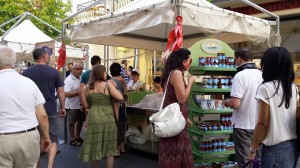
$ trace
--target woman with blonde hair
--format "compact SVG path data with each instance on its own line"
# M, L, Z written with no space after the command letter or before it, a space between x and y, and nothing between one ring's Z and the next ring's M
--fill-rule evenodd
M98 162L104 158L106 159L107 168L112 168L114 163L114 156L118 153L117 148L117 127L113 109L112 104L111 97L116 100L122 101L123 97L122 94L118 91L111 81L106 82L106 68L102 65L95 65L92 70L88 84L84 87L82 96L83 104L86 110L87 120L87 129L84 142L80 152L80 159L84 162L93 161L93 167L98 168Z

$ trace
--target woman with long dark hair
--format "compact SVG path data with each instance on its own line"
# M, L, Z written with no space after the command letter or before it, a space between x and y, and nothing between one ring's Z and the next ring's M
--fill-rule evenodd
M84 87L82 97L83 105L86 110L87 120L87 129L84 142L80 152L80 158L83 162L92 161L93 163L93 168L98 168L98 162L104 158L106 158L107 168L113 168L114 161L114 157L117 153L117 127L113 109L112 104L111 97L116 100L120 101L123 99L123 95L117 90L112 81L106 82L106 68L102 65L95 65L92 69L88 84Z
M256 98L259 102L259 117L255 129L253 141L250 149L249 160L254 160L256 151L262 143L262 147L261 168L267 168L279 167L286 168L294 168L297 161L298 149L296 130L296 116L297 100L299 99L297 86L293 82L295 77L291 55L284 47L272 47L265 51L261 60L261 64L263 81L262 85L258 89Z
M166 61L162 76L162 87L167 91L163 107L165 107L175 102L178 102L180 106L180 109L187 122L186 122L189 127L192 123L188 118L188 111L187 102L190 92L193 82L194 84L195 79L193 76L189 76L188 82L187 86L184 81L184 74L183 72L188 70L192 63L192 59L190 56L191 52L186 49L182 48L178 50L173 52L172 52ZM173 137L165 138L160 138L159 155L159 168L193 168L192 148L186 126L179 134ZM170 74L170 78L167 86L167 81Z

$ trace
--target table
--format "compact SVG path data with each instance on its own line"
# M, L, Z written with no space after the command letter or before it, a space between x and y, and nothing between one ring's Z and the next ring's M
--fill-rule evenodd
M148 121L149 116L150 116L154 113L158 112L158 109L149 109L139 108L131 106L127 106L126 109L128 116L128 123L129 123L133 122L131 121L133 116L137 115L141 116L146 117L147 123L147 125L150 124L149 119ZM154 154L158 154L159 148L159 143L157 142L152 141L148 141L144 144L135 144L128 142L127 143L128 147L133 149L149 153Z

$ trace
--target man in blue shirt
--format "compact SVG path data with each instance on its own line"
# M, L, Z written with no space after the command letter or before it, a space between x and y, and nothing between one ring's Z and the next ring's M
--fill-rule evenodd
M42 93L46 101L44 105L46 111L48 116L49 126L49 132L51 143L48 153L48 168L52 168L57 150L58 139L57 134L58 134L57 115L57 105L56 101L55 92L56 90L60 103L60 109L59 113L63 116L67 115L66 114L65 107L65 96L63 87L64 85L57 70L52 67L48 65L50 61L50 57L52 54L52 49L46 46L42 46L44 47L34 49L33 53L33 57L36 63L36 64L24 70L23 75L31 79L38 87Z

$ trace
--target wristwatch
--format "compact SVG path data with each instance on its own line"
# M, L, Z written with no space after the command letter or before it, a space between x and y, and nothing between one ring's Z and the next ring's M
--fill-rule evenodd
M250 146L250 152L251 154L256 153L256 150L253 150Z

